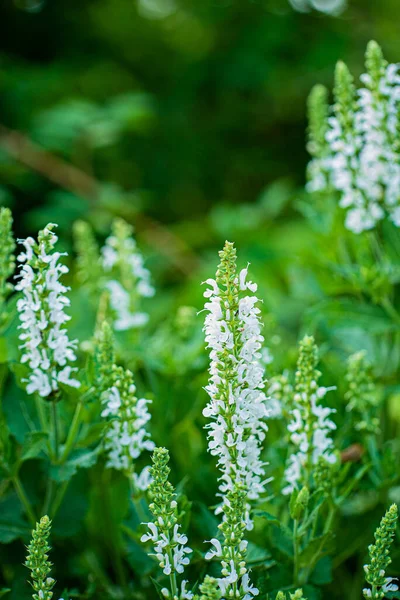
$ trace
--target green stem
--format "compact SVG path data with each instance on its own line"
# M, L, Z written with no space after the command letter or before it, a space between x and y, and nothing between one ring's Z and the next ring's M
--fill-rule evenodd
M36 409L41 427L42 431L46 432L47 434L48 430L48 426L44 405L44 401L41 397L36 394L35 395L35 401Z
M59 451L59 425L58 420L57 401L53 400L51 403L51 408L52 426L54 441L54 457L56 463L58 461Z
M70 480L66 480L68 481L64 481L57 491L53 502L49 511L51 519L54 519L58 511L63 500L68 487L70 482Z
M294 572L293 576L294 582L294 586L298 586L299 572L299 550L298 527L298 520L296 519L294 520L293 535L293 539L294 561Z
M51 502L53 495L54 481L50 478L48 478L47 483L46 494L43 506L42 513L43 515L48 514Z
M82 400L79 400L76 407L72 422L70 427L65 445L64 450L60 459L60 463L64 463L68 457L74 445L77 435L81 421L81 414L83 405Z
M37 521L34 511L28 498L18 475L16 475L12 480L15 490L21 502L25 509L27 516L34 527Z
M314 555L311 559L308 566L302 579L299 583L303 585L307 583L309 578L313 571L315 566L319 559L325 543L325 539L323 539L319 545ZM323 537L330 531L332 524L334 518L336 514L336 507L332 501L329 512L323 531Z

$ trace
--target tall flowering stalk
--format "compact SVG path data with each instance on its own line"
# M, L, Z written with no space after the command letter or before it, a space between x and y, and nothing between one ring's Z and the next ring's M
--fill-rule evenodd
M102 264L106 280L105 287L110 291L110 303L114 316L114 329L119 330L126 330L146 325L149 316L140 309L141 298L154 296L154 290L150 280L150 272L144 266L144 262L133 237L133 228L121 219L115 219L112 228L112 233L107 239L102 249Z
M71 365L76 359L75 350L78 342L69 340L66 325L70 318L64 311L71 304L66 294L69 289L60 282L60 277L68 272L68 268L60 262L60 257L67 255L53 250L58 239L52 229L56 226L50 223L44 230L39 232L37 243L32 237L20 241L26 250L18 256L18 260L22 263L18 277L19 281L15 289L23 293L17 304L20 321L19 327L22 331L19 336L22 343L20 347L23 351L21 362L27 364L30 370L26 385L27 394L38 393L42 398L54 397L59 390L59 383L77 388L81 385L72 375L75 370Z
M365 576L367 583L372 587L363 589L363 595L365 599L380 600L385 597L386 593L398 590L398 586L392 581L396 581L391 577L386 577L385 572L391 562L390 553L390 549L396 530L398 514L398 509L396 504L392 504L382 519L379 526L376 530L374 535L375 539L375 544L371 544L368 549L370 558L370 564L364 565Z
M207 313L204 328L207 346L210 350L210 379L206 390L211 398L203 413L211 421L207 424L210 453L218 458L217 464L221 473L219 490L222 502L218 510L223 516L221 528L225 538L224 549L218 540L210 540L215 549L208 553L208 558L217 557L221 560L223 577L219 581L222 592L228 597L249 598L259 592L250 584L245 561L246 543L243 539L244 529L252 527L249 500L257 500L265 491L264 464L261 459L261 450L267 427L265 421L268 416L267 401L264 391L264 370L260 362L263 339L261 333L260 310L257 306L258 300L254 294L258 285L247 280L247 267L238 274L236 268L236 251L232 243L226 242L224 249L220 253L221 261L216 274L216 279L209 279L205 282L210 286L203 294L207 299L205 306Z
M77 277L80 283L85 286L93 293L98 292L102 275L102 271L100 259L100 250L91 227L87 222L79 220L75 222L73 227L74 245L76 250L77 256L76 262L77 266Z
M312 92L309 103L310 125L310 151L313 157L309 167L309 177L308 190L315 191L334 189L339 193L341 207L346 209L346 227L355 233L371 229L386 216L398 227L400 226L400 154L398 144L400 97L400 76L399 65L387 63L378 44L372 40L368 45L366 53L366 73L360 77L363 87L356 91L351 73L343 62L338 63L335 75L334 104L327 119L323 115L328 111L326 91L320 86Z
M6 302L10 294L13 290L13 285L8 281L15 269L15 258L14 253L15 247L15 243L12 231L12 225L13 221L11 212L8 208L2 207L0 210L0 238L1 242L0 249L0 326L3 325L7 317Z
M152 451L155 446L146 427L151 418L148 408L149 400L143 398L139 399L135 396L136 389L131 371L114 365L113 372L108 374L112 379L112 386L101 395L104 408L101 416L111 420L105 434L105 449L108 455L107 466L124 472L130 477L135 489L143 490L148 488L149 481L149 474L146 468L139 476L135 471L135 461L145 450Z
M25 566L31 571L32 585L34 591L33 600L51 600L53 596L52 590L56 581L48 575L50 575L52 565L48 557L48 553L51 549L48 541L51 529L51 522L48 516L43 516L32 532L32 538L28 548L28 554L26 559Z
M336 463L336 456L333 451L333 442L329 434L337 427L329 417L335 410L320 405L319 401L323 399L328 391L336 388L326 388L318 385L318 381L321 374L316 368L318 361L318 350L313 338L306 335L301 342L295 382L294 407L291 412L292 420L288 427L290 434L290 439L295 448L289 459L289 463L285 472L285 478L288 484L283 490L283 494L290 494L293 490L303 486L311 487L311 480L313 469L321 457L329 463Z
M169 454L166 448L155 448L152 458L153 465L150 470L152 481L149 488L149 494L152 500L149 506L155 521L147 523L148 532L141 537L142 543L152 542L154 549L154 554L163 572L169 579L169 588L162 588L162 596L171 600L192 600L193 594L186 589L187 581L183 579L179 587L177 576L183 575L185 568L190 562L189 555L193 552L187 545L187 536L180 532L181 526L178 519L176 496L174 489L168 478L170 472L169 465Z
M345 393L345 399L347 402L346 410L356 417L355 429L375 433L379 432L379 419L376 414L378 403L378 395L376 385L373 378L371 366L367 359L365 351L360 351L350 356L348 360L348 364L346 376L347 390Z

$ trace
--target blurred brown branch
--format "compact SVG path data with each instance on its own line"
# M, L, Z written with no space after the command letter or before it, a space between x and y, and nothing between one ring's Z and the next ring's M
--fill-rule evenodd
M3 125L0 125L0 147L17 161L40 174L60 187L69 191L92 202L96 202L100 196L101 190L101 183L97 179L71 164L49 152L33 142L21 132L9 129ZM190 274L199 267L199 259L185 241L176 235L168 228L154 219L142 214L137 214L135 225L139 231L142 238L150 245L156 248L169 259L171 263L185 275Z

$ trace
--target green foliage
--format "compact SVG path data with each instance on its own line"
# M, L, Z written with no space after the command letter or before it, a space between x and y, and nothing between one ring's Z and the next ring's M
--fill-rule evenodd
M308 150L314 160L326 159L327 118L335 113L350 132L357 98L353 75L362 72L361 55L366 39L378 33L389 61L398 61L398 5L391 0L350 0L342 18L292 11L287 0L218 3L121 1L72 4L62 0L58 3L7 2L2 13L2 50L0 158L1 202L13 208L16 237L33 236L49 222L58 222L59 252L68 251L68 331L77 341L78 390L60 383L56 410L26 393L27 368L20 361L16 309L20 294L13 292L14 250L10 211L1 210L0 301L5 317L0 326L0 594L12 600L28 600L31 594L22 570L24 547L40 514L51 516L54 574L64 598L92 600L156 600L170 581L140 542L141 524L152 520L149 494L133 487L130 477L106 466L103 438L119 417L101 418L104 397L116 373L132 372L137 390L125 400L151 398L149 431L156 444L169 447L171 472L159 482L159 493L177 490L173 514L196 549L176 591L180 600L192 592L197 600L221 599L219 561L204 561L205 539L224 539L214 512L218 482L214 458L207 453L202 411L206 403L207 361L202 328L200 283L214 271L216 252L226 238L235 240L242 264L251 263L252 278L258 282L264 326L267 395L277 400L275 417L269 420L263 452L268 492L255 506L253 530L244 532L248 545L245 557L260 598L298 599L304 596L311 600L354 600L362 595L362 566L375 523L386 506L399 500L400 250L398 227L385 220L373 231L355 236L344 227L336 196L329 187L311 198L302 188L306 160L304 145L306 101L310 88ZM326 398L337 428L332 434L336 464L319 458L291 498L281 493L291 446L288 430L299 387L309 380L296 375L297 343L305 334L319 345L319 364L310 349L309 367L320 385L338 388ZM152 275L156 296L142 299L147 321L140 329L116 330L108 282L123 279L134 312L141 302L124 254L108 273L102 262L104 243L111 234L120 243L134 237L134 241ZM385 61L377 43L368 44L366 66L375 100ZM239 519L226 532L226 549L244 534ZM398 539L391 544L391 575L400 573ZM339 57L334 84L333 114L328 107L333 67ZM148 464L146 454L133 460L136 475ZM240 513L240 490L230 499Z

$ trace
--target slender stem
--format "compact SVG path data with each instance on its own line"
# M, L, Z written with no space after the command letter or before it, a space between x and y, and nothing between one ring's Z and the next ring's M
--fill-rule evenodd
M66 480L68 481L64 481L57 491L56 494L49 511L50 512L50 516L53 520L59 509L64 498L66 492L68 488L70 481L71 480Z
M36 409L41 427L43 432L48 432L48 426L44 405L44 401L39 395L35 394L35 401Z
M65 445L64 450L60 459L60 463L64 463L68 457L72 449L75 442L81 421L81 414L83 405L82 400L78 400L72 422L70 427Z
M47 483L46 494L43 506L42 513L43 514L48 514L51 502L53 495L54 483L52 479L48 477Z
M13 484L16 492L21 502L25 509L27 515L33 526L35 525L37 520L33 509L24 489L21 481L18 475L17 475L12 478Z
M309 578L312 573L315 566L320 557L325 541L324 538L319 545L314 555L311 559L303 577L300 583L303 585L307 583ZM331 526L337 510L335 505L332 501L329 512L323 531L323 537L327 534L331 528Z
M170 575L169 577L170 581L171 592L172 598L174 598L178 596L177 589L176 574L174 570L173 570ZM170 548L167 552L167 553L169 557L170 563L172 566L174 564L173 560L173 556Z
M295 587L298 583L299 573L299 560L298 527L298 520L296 519L294 520L293 535L293 539L294 561L294 572L293 577Z
M57 401L51 401L51 409L52 425L54 440L54 457L56 462L58 461L59 449L59 425L58 420Z

